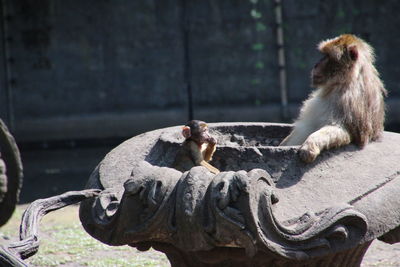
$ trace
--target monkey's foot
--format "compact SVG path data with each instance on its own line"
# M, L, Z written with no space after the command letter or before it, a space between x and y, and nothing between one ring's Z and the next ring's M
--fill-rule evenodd
M299 156L303 162L309 163L313 162L320 153L320 149L316 146L312 144L306 143L302 145L299 150Z
M215 174L219 174L221 172L217 169L215 170L210 171Z

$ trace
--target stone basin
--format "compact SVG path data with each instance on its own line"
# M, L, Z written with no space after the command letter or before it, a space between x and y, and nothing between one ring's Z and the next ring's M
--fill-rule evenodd
M195 167L184 174L170 167L183 139L180 126L161 129L139 135L126 141L111 151L99 164L89 178L87 188L103 190L98 197L83 201L80 210L80 219L87 232L100 241L110 245L130 245L142 250L153 247L167 254L172 266L276 266L338 266L358 266L371 241L377 238L390 243L399 242L400 208L400 134L384 132L382 139L361 149L353 145L324 152L310 165L299 160L297 153L299 147L279 147L279 143L290 131L292 126L287 124L257 123L209 123L210 132L217 140L217 149L211 163L222 172L215 176L202 167Z

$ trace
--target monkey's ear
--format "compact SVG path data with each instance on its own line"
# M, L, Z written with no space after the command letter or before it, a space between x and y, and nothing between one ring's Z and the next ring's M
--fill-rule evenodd
M182 134L186 140L187 139L191 136L191 130L189 126L183 126L182 129Z
M358 58L358 51L357 47L353 45L354 46L349 46L348 49L349 54L351 59L354 61L356 61Z

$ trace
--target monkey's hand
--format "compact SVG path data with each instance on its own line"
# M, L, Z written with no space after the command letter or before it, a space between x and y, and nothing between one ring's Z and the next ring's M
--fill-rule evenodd
M212 160L212 157L216 149L216 143L213 143L209 142L206 149L205 148L204 155L204 160L208 162ZM214 141L216 140L214 139L213 139Z
M343 127L339 125L328 125L323 127L309 136L300 148L299 154L301 159L306 162L309 163L315 160L315 159L320 153L323 150L334 148L349 144L351 141L351 136L349 132Z
M216 145L216 143L217 143L215 138L210 136L207 140L208 143L212 145Z
M299 155L302 161L307 162L305 163L310 163L314 161L320 153L320 150L318 146L311 142L307 141L300 147L299 151Z

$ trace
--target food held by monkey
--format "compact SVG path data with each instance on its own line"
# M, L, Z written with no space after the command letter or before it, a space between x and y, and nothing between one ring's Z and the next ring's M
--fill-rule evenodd
M193 166L202 166L206 167L209 171L216 174L219 173L219 170L208 163L211 159L216 149L216 140L209 133L207 124L205 122L197 120L192 120L187 123L182 129L182 134L186 140L182 144L178 152L173 165L174 168L182 172L190 170Z
M374 53L372 47L360 38L350 34L346 34L321 42L318 47L323 56L321 60L313 67L311 74L312 86L316 89L303 104L298 118L291 133L282 141L281 145L289 146L294 145L301 145L299 153L301 159L306 162L313 162L322 150L343 146L353 142L362 148L371 141L378 140L383 130L385 110L384 101L387 92L374 65Z

